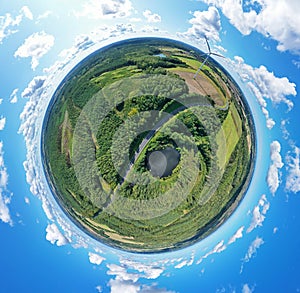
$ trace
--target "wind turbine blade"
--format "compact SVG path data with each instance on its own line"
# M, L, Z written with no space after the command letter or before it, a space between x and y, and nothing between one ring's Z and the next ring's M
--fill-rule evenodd
M207 37L205 36L206 43L209 51L209 53L211 53L211 49L209 44L208 41Z
M225 58L227 58L222 55L215 53L211 53L211 55L214 55L220 57Z

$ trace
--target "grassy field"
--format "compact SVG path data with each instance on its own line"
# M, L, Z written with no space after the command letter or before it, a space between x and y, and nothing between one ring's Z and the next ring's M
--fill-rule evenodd
M195 73L195 70L191 68L175 67L176 68L172 68L168 69L168 71L173 72L179 71L184 72Z
M65 114L64 120L61 126L62 130L61 138L62 136L61 143L61 152L65 154L67 156L71 156L72 140L72 127L69 118L68 111L66 111Z
M177 58L184 62L188 65L195 70L195 72L197 71L200 66L201 66L202 62L201 62L197 60L185 57L180 56L176 56L176 58ZM207 70L207 71L211 72L212 70L209 66L205 65L203 66L203 70Z
M107 72L102 74L98 77L92 79L91 82L100 86L107 85L119 79L129 77L135 74L142 72L143 71L139 69L135 66L125 66L127 67L122 67L112 71Z
M232 153L236 146L241 136L242 132L242 122L236 109L234 103L232 103L228 114L220 130L217 135L217 139L218 149L217 156L222 170L228 162L230 158Z

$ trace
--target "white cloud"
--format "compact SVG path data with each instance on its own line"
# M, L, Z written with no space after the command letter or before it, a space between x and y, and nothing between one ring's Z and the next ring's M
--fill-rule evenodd
M221 54L227 53L227 49L223 47L220 45L214 45L214 48Z
M5 128L6 122L6 117L0 116L0 131L1 131Z
M299 70L300 68L300 60L293 60L292 62Z
M250 293L254 292L254 290L250 288L248 284L244 284L242 288L242 293Z
M10 103L14 104L17 103L18 99L17 95L19 90L17 87L16 89L14 89L10 96Z
M156 23L161 22L161 16L158 14L154 13L149 10L145 10L143 13L143 16L146 18L147 22L152 23Z
M136 293L140 291L140 285L133 282L134 281L128 280L127 281L122 279L117 278L115 279L111 279L108 283L108 284L111 288L111 293L121 293L119 292L128 293Z
M256 237L256 239L251 243L245 256L243 259L240 273L242 273L243 269L244 263L248 262L256 255L257 251L260 247L263 243L264 245L264 240L262 238L258 237Z
M0 98L0 106L2 104L3 100L3 98Z
M73 14L78 17L85 17L95 19L108 19L121 18L126 17L130 15L133 9L132 4L130 0L91 0L83 5L82 11L77 11Z
M233 236L229 239L228 244L232 244L233 243L238 239L242 238L243 236L244 226L243 226L239 228Z
M214 248L208 252L198 260L196 264L199 264L205 259L209 256L213 254L219 253L225 250L228 247L224 244L224 240L221 241L217 244L216 244Z
M191 38L201 39L205 36L209 39L216 41L220 41L219 33L221 29L221 23L220 16L218 11L215 7L211 6L212 7L209 7L207 11L195 11L193 14L193 18L189 20L189 23L193 25L184 33L178 33L179 35L184 36Z
M277 141L273 141L270 145L270 155L272 163L271 164L268 171L267 178L267 183L271 193L274 195L278 188L281 182L280 178L281 174L279 170L284 166L280 152L281 150L281 146L279 142Z
M8 180L8 176L7 169L5 165L4 158L3 143L4 142L0 141L0 220L5 223L12 225L12 220L10 214L10 212L8 206L10 202L10 197L6 195L7 191Z
M48 10L43 13L39 15L38 14L37 21L40 21L41 19L45 19L49 17L49 16L53 14L53 12L49 10Z
M32 15L28 7L26 6L25 6L21 8L20 13L20 14L15 17L13 17L10 13L6 13L4 16L0 16L0 44L2 43L4 39L17 32L19 31L15 28L19 26L22 21L24 16L25 17L31 19Z
M39 63L39 59L43 56L52 48L54 44L54 40L55 40L53 36L42 31L42 32L35 33L26 38L24 42L17 50L14 55L16 57L25 58L30 57L31 59L31 66L33 70L35 70Z
M174 268L179 269L185 266L190 266L194 263L195 253L193 252L189 258L185 259L182 261L181 259L177 261L181 261L176 265L174 267Z
M238 73L242 80L247 84L248 88L252 91L256 98L261 108L263 113L266 118L266 123L268 128L271 129L275 125L275 121L270 117L267 108L267 100L269 100L275 105L282 103L286 104L290 111L293 107L293 103L288 97L297 95L296 89L296 85L290 82L287 77L276 77L273 72L269 72L266 67L261 65L259 68L255 68L245 63L243 57L235 56L233 61L228 61L232 65L234 70Z
M93 253L89 252L89 260L92 264L99 265L106 259L98 254Z
M96 288L96 290L100 293L102 292L102 286L98 285Z
M83 51L84 51L95 44L91 37L87 35L80 35L75 38L73 46L60 52L59 57L61 57L63 61L57 61L50 67L43 70L46 73L55 73L60 72L75 58Z
M159 30L159 28L151 25L144 25L146 26L142 26L140 29L141 32L147 33L151 33L158 32Z
M0 188L0 220L5 223L12 225L12 220L10 215L10 211L8 207L8 205L10 202L10 198L5 196L3 192L2 188Z
M258 205L254 207L252 214L252 220L247 230L247 233L249 233L259 226L263 226L262 225L265 219L265 216L268 210L269 210L270 204L267 199L265 194L263 194L260 199Z
M148 285L143 285L138 282L139 278L145 278L144 274L134 273L128 273L126 265L121 266L114 264L108 264L107 267L109 268L108 275L114 275L116 279L112 279L107 283L111 288L111 293L117 293L121 292L128 293L135 293L139 292L144 293L174 293L173 291L169 291L165 289L157 288L156 284ZM135 263L135 265L143 266L143 264L139 263Z
M11 14L8 13L4 16L0 16L0 44L2 44L3 40L13 34L17 32L14 28L20 24L22 20L22 16L20 15L19 15L15 18L13 18Z
M44 84L45 80L46 80L46 76L37 76L33 78L28 85L27 88L24 89L21 95L23 98L27 98L34 94L37 91L41 89Z
M244 261L247 262L257 253L257 251L264 242L262 238L258 237L256 237L256 238L250 245L246 254L244 258Z
M284 139L287 140L289 138L290 134L287 128L288 123L289 125L289 120L287 119L283 119L282 121L281 119L280 129L281 127L282 134Z
M40 159L38 155L38 149L40 141L40 128L42 124L43 114L47 106L55 88L60 80L61 72L51 72L51 75L47 76L42 86L39 88L28 86L29 91L25 91L27 101L21 114L20 115L21 124L19 131L24 137L27 151L26 160L23 164L27 181L30 186L31 193L41 200L44 211L48 219L52 222L56 222L59 228L64 231L64 238L60 238L59 244L64 243L66 238L75 248L84 247L88 247L88 239L82 235L82 233L72 225L62 212L58 209L55 200L50 196L40 163ZM29 85L39 84L33 81Z
M299 16L300 12L300 6L298 0L258 0L254 1L261 7L257 13L249 4L246 12L243 8L243 1L237 0L201 0L208 4L212 4L221 9L223 13L236 28L244 35L248 35L253 31L260 33L267 38L272 38L278 42L277 50L282 51L289 50L293 52L300 53L300 20Z
M45 213L46 217L50 220L54 221L54 215L53 210L51 205L46 198L42 198L42 207ZM30 190L33 194L37 195L37 193L40 188L40 186L36 186L36 189L31 188L34 186L35 188L35 185L32 185Z
M165 270L161 267L147 264L140 263L142 262L137 262L127 259L122 259L120 262L123 267L130 268L131 270L139 272L141 277L148 279L155 279L159 277L164 271Z
M59 56L63 58L67 58L71 55L72 56L76 54L81 51L83 51L95 44L91 37L88 35L78 35L80 36L76 36L74 44L70 49L66 49L60 52Z
M33 15L31 11L28 7L29 6L23 6L21 9L21 11L24 15L25 17L31 20L33 20Z
M109 270L108 270L107 274L110 275L115 275L117 280L128 281L135 283L137 282L141 275L137 273L128 273L126 267L117 265L118 264L108 264L107 266Z
M57 246L61 246L65 245L69 242L67 238L62 234L56 225L56 224L53 223L48 225L46 229L46 239L52 243L53 244L55 244L55 242Z
M29 205L30 203L30 199L27 197L24 198L25 203Z
M286 156L287 168L287 172L286 183L285 187L288 192L291 192L296 193L300 191L300 148L294 146L294 155L293 157L289 151L288 155Z
M1 166L0 173L0 188L2 189L6 189L8 182L8 175L7 170L5 166L3 166L2 168ZM3 160L3 158L0 159Z

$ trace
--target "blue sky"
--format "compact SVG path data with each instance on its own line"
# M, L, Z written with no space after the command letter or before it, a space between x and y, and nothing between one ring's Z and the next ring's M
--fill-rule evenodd
M243 1L243 7L238 0L167 0L163 1L127 0L59 0L45 2L29 1L3 1L0 10L0 178L1 292L117 292L300 292L299 274L300 182L299 78L300 74L300 7L297 0L256 0ZM247 194L238 209L220 229L201 242L191 247L172 253L148 256L130 254L110 249L89 238L69 221L54 201L45 182L39 156L39 133L44 112L55 88L66 73L81 59L97 48L120 39L136 36L165 36L181 40L205 50L204 34L208 37L214 50L226 56L226 60L218 60L236 79L243 90L254 115L258 138L258 157L253 179Z

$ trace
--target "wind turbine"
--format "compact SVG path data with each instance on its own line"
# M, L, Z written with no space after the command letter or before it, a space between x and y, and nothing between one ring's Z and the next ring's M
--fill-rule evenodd
M198 69L196 73L195 73L193 78L195 79L198 74L201 70L207 61L210 56L212 55L220 57L225 58L225 57L219 54L212 52L206 36L204 36L208 49L208 53L205 53L206 57L199 68Z

